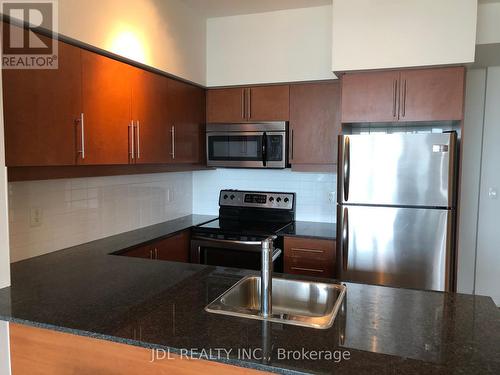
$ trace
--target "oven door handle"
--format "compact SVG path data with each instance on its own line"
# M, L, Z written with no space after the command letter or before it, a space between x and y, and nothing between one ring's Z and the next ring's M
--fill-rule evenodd
M217 243L237 244L240 245L256 246L260 246L262 245L262 241L247 241L229 240L219 239L200 237L197 236L192 238L195 240L198 240ZM273 240L277 238L276 236L270 236Z
M267 165L267 134L265 131L262 136L262 156L263 166L266 167Z

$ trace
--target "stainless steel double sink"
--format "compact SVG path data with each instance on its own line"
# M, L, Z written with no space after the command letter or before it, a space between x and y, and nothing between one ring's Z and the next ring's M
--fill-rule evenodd
M272 278L272 310L270 315L266 317L261 314L261 278L257 276L247 276L238 282L204 309L209 312L213 313L274 322L322 329L326 329L332 326L335 318L343 300L346 290L346 286L338 284L277 278Z

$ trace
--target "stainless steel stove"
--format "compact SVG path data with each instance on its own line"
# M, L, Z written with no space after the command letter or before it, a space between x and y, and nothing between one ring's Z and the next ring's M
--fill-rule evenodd
M278 233L287 226L292 224L295 219L295 212L296 198L295 193L261 192L254 191L222 190L219 196L219 218L194 228L191 243L191 262L219 266L259 270L261 259L261 240ZM281 272L283 268L283 254L273 258L275 271ZM277 237L273 246L277 249L282 248L282 239Z

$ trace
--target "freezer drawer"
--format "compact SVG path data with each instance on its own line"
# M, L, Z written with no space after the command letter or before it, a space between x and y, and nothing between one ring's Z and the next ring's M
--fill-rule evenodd
M391 134L345 135L339 137L338 190L338 203L439 207L455 207L456 133L451 133L434 134Z
M337 242L337 258L338 274L341 280L381 285L442 291L450 290L451 251L453 246L452 229L454 211L443 209L428 209L338 205L337 218L338 227Z

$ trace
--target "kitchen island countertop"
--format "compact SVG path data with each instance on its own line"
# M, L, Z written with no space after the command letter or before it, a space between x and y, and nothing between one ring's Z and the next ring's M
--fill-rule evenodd
M12 287L0 289L0 319L18 323L143 347L167 349L176 354L186 349L193 353L224 347L230 355L214 356L211 360L280 373L326 373L355 374L371 373L500 374L500 314L490 297L412 290L347 283L347 293L343 307L331 328L323 330L271 323L207 313L204 307L240 279L253 272L236 269L108 255L115 251L208 221L214 217L192 215L180 219L15 263L11 265ZM260 349L271 348L267 356L241 357L242 349ZM335 353L333 358L311 359L311 353ZM133 334L135 327L140 327L140 338ZM339 352L345 358L337 362Z

